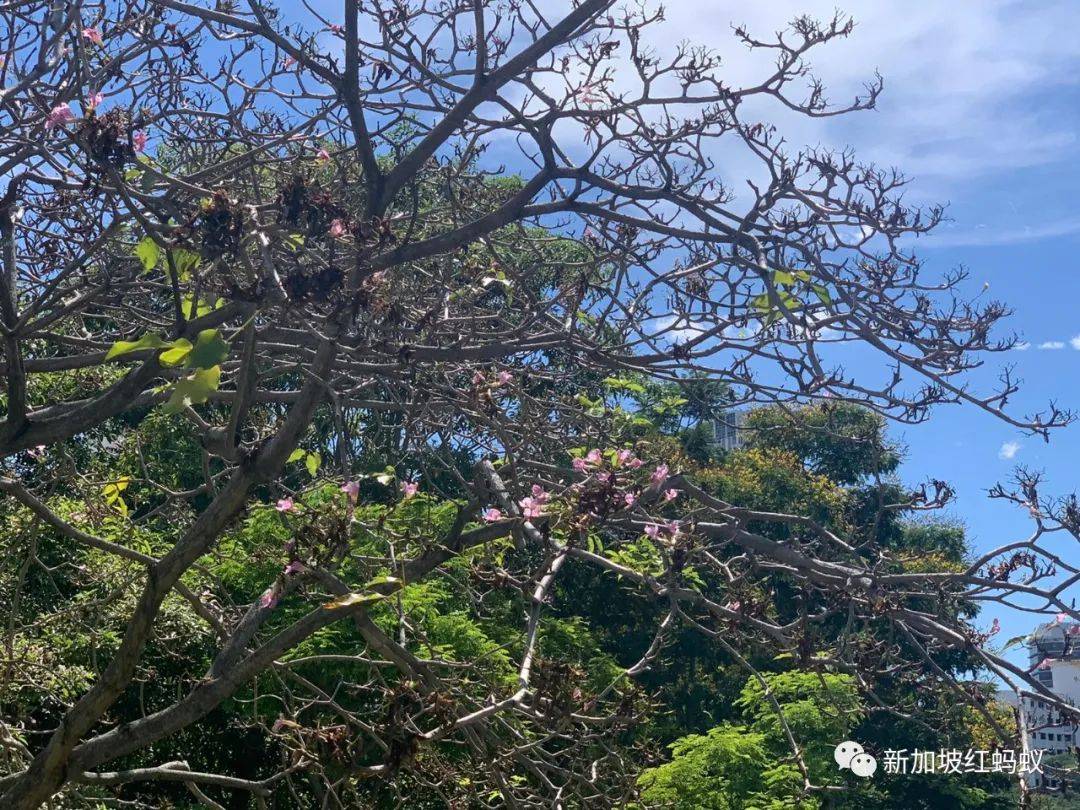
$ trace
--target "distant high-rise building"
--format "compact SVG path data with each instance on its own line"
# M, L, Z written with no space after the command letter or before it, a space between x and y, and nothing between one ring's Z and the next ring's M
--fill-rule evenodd
M744 427L749 411L732 409L724 412L712 421L714 446L725 451L731 451L744 447L746 431Z
M1041 625L1030 634L1027 641L1029 669L1034 679L1051 691L1059 700L1074 706L1080 705L1080 623L1060 621ZM1046 756L1074 752L1078 743L1078 725L1061 713L1060 709L1037 697L1025 696L1022 703L1027 729L1028 744L1032 748L1042 749ZM1060 787L1056 779L1033 773L1029 783L1038 789L1053 790Z

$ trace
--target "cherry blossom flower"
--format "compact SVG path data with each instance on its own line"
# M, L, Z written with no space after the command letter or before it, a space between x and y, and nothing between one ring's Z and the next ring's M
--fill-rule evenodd
M681 525L678 521L671 521L664 526L673 540L680 535Z
M1059 624L1065 622L1068 617L1066 613L1062 612L1056 615L1056 621L1055 623Z
M1001 627L1000 622L998 618L994 618L989 632L990 635L994 635L1000 632Z
M636 496L632 493L628 492L624 494L624 500L626 507L632 507L636 502Z
M640 459L635 457L628 462L628 466L632 469L638 469L644 465L644 462Z
M667 478L669 474L669 467L665 464L659 464L650 476L650 480L653 485L658 485L663 483Z
M483 521L490 523L498 521L503 518L503 513L498 509L493 507L485 510L482 515Z
M72 121L75 117L68 104L65 102L54 107L50 112L45 121L45 128L47 132L58 126L63 126Z
M542 512L543 502L539 501L535 498L531 497L526 497L518 502L522 510L524 518L536 518L541 516Z
M513 379L512 373L506 370L498 372L496 379L496 384L501 387L509 384Z
M621 449L617 451L615 459L615 466L621 466L630 462L633 457L633 451L626 449Z
M417 494L419 488L419 484L415 482L407 482L402 482L401 487L404 499L407 500L413 497Z
M550 499L550 493L546 492L539 484L533 484L531 488L531 495L539 504L546 504Z
M596 479L601 483L608 483L611 478L611 473L604 471L606 472L596 472Z
M359 482L355 481L347 481L340 488L341 491L347 494L349 500L353 502L357 501L359 490Z
M588 106L601 103L603 102L603 98L599 93L598 86L586 83L577 91L577 97L580 102Z
M343 29L341 25L333 23L329 23L328 26L328 30L334 33L340 34Z
M593 465L597 465L601 463L603 459L602 451L594 448L587 453L584 460L589 464Z
M260 607L264 609L273 609L277 604L279 599L279 595L274 587L270 587L264 591L260 598L259 603Z
M316 154L316 160L324 163L330 160L330 155L328 151L324 148L320 148Z
M283 70L288 70L297 64L297 60L291 56L287 56L283 59L282 66Z
M99 30L95 27L85 27L82 31L82 37L88 41L98 46L103 46L103 37Z
M306 566L301 562L297 560L291 562L284 568L283 573L288 576L303 572L306 570Z
M650 523L646 525L644 531L647 536L655 540L659 537L660 531L661 529L659 525Z
M331 221L328 233L332 238L340 238L346 235L347 231L347 228L343 220L339 218L336 218Z
M665 502L669 502L675 499L679 496L679 491L673 488L670 488L664 492L663 497Z
M737 612L741 610L741 602L737 601L729 601L723 606L727 609L732 611Z
M88 101L88 107L92 109L99 107L104 100L104 96L102 92L97 92L90 97Z
M140 153L144 151L148 141L148 136L146 132L142 130L137 130L132 133L132 142L135 153Z
M485 384L486 380L484 374L479 370L473 373L472 379L472 383L474 387L479 387Z
M292 498L287 497L278 500L275 509L280 512L286 512L291 511L295 508L295 504Z
M588 464L584 458L575 458L572 462L572 466L574 470L580 472L584 472L587 468Z

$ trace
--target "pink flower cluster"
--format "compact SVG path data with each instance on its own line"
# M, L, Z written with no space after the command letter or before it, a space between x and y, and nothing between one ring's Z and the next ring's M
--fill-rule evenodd
M531 495L519 501L523 517L528 518L536 518L541 516L543 508L550 499L550 494L537 484L533 484L531 488Z

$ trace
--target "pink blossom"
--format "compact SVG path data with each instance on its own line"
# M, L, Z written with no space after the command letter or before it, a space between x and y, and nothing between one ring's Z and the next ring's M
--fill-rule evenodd
M473 373L475 374L472 377L472 383L474 387L479 387L485 384L486 380L484 374L479 370Z
M341 33L343 29L341 25L332 23L328 24L328 30L334 33Z
M594 448L587 453L584 460L589 464L593 465L597 465L601 463L603 459L602 451Z
M665 528L674 540L680 533L680 523L677 521L671 521L666 524Z
M98 93L93 94L88 101L88 108L96 108L100 106L104 99L104 95L100 92L96 92Z
M282 65L283 69L288 70L296 65L297 61L294 57L290 56L286 56L283 60Z
M603 98L599 93L598 88L592 84L585 84L577 91L577 96L581 103L589 106L603 102Z
M306 571L306 566L301 562L297 560L294 560L285 567L283 571L284 575L292 575Z
M503 518L503 513L498 509L493 507L485 510L482 515L483 521L490 523L498 521Z
M541 516L542 512L543 503L532 497L527 497L519 501L519 504L522 509L523 516L526 518L536 518Z
M278 500L275 509L280 512L285 512L292 511L295 506L294 499L287 497Z
M601 483L608 483L611 478L611 473L607 472L597 472L595 476L597 480Z
M999 619L994 617L989 633L991 635L995 635L1000 632L1001 628Z
M587 467L587 461L583 458L575 458L572 462L573 470L580 472L584 472Z
M142 130L137 130L132 133L132 142L135 153L140 153L145 150L148 140L148 136L146 132Z
M260 607L264 609L272 609L278 604L279 596L275 588L273 586L265 590L260 598L259 603Z
M650 476L650 480L653 485L658 485L663 483L667 478L669 474L669 467L665 464L659 464Z
M732 611L737 612L741 610L741 602L737 601L730 601L725 604L725 608Z
M357 501L359 490L359 482L355 481L348 481L341 485L340 490L347 494L349 500L353 502Z
M496 379L496 384L499 386L504 386L509 384L513 379L512 373L506 370L498 372Z
M1062 623L1066 621L1068 617L1066 613L1062 612L1056 615L1056 623L1058 624Z
M624 500L626 507L632 507L636 502L636 496L632 493L628 492L624 494Z
M644 465L644 462L640 459L635 457L629 461L628 466L632 469L638 469Z
M347 228L343 220L339 218L336 218L331 221L328 233L332 238L340 238L346 235L347 231Z
M27 455L31 457L36 459L40 458L44 455L45 447L44 445L38 445L33 448L26 450Z
M69 105L65 102L54 107L50 112L45 121L45 129L48 131L58 126L62 126L74 120L74 115L71 110Z
M650 523L646 525L644 531L647 536L655 540L659 537L660 531L660 525Z
M320 162L326 162L330 160L330 155L328 151L324 148L320 148L316 154L316 159Z
M539 504L546 504L550 499L550 493L546 492L539 484L533 484L531 488L531 495Z
M407 482L402 482L401 487L405 501L413 497L417 494L419 487L418 483L405 481Z
M630 461L633 455L632 451L627 449L621 449L617 451L615 459L615 466L621 466Z
M669 502L675 499L679 496L679 491L673 488L670 488L664 492L663 497L665 502Z
M99 30L95 27L87 27L82 30L82 37L88 41L98 46L103 46L103 38Z

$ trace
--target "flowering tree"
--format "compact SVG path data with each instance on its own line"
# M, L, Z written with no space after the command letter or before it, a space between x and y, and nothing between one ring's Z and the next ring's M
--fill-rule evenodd
M771 107L815 118L872 108L881 82L847 104L831 105L806 64L808 52L852 31L850 21L799 19L772 40L736 28L735 40L774 59L755 83L730 85L714 52L684 44L665 54L651 38L663 15L650 7L585 0L555 10L518 2L343 3L336 16L249 0L201 5L174 0L89 3L20 0L5 4L0 79L1 322L7 375L1 438L5 510L66 548L92 549L123 572L123 627L85 683L31 735L14 735L21 718L4 718L10 774L0 780L4 807L35 808L58 792L152 780L183 782L205 802L207 785L251 791L259 800L278 789L336 796L343 780L420 780L433 791L452 791L437 775L405 776L424 749L447 741L484 766L483 793L458 779L454 791L509 805L599 803L627 797L616 739L636 713L632 680L656 661L672 628L688 624L752 669L744 651L760 643L854 676L914 663L926 679L944 678L985 713L984 698L966 691L935 663L941 650L963 650L1051 702L1039 681L984 649L986 639L948 607L958 601L1039 596L1038 611L1072 613L1066 591L1077 570L1040 550L1046 532L1078 533L1077 507L1042 504L1032 484L1013 496L1038 517L1039 533L959 570L894 572L874 544L799 514L756 513L694 483L660 444L636 441L640 418L626 403L644 379L680 383L703 377L723 384L730 405L845 399L901 421L922 421L933 405L961 402L1041 434L1069 420L1057 409L1020 419L1003 411L1015 381L981 396L967 389L961 374L1012 343L990 335L1006 308L959 299L960 275L929 281L905 245L937 224L941 212L905 206L902 176L859 164L851 154L792 148L768 122ZM191 728L261 675L289 670L288 662L346 621L356 642L332 654L365 665L365 680L333 670L320 682L294 677L274 732L293 741L278 773L258 782L161 763L125 771L100 770ZM607 573L662 607L653 645L602 688L538 653L546 609L564 572L584 565ZM484 593L511 594L524 615L520 636L464 665L417 652L429 629L406 620L410 586L449 573L482 575ZM167 704L130 709L131 693L173 612L180 611L214 639L214 662ZM209 559L247 563L235 532L270 519L283 532L273 571L248 603L232 603L206 573ZM760 583L780 575L808 594L807 609L793 621L777 618ZM837 345L861 343L881 357L882 379L851 378L836 365ZM304 732L304 712L335 712L361 747ZM12 627L27 632L40 625L21 580L12 585ZM881 508L932 508L949 494L939 483ZM512 683L476 685L494 654L514 660ZM442 503L438 518L395 524L418 502ZM157 440L172 454L169 479L143 450ZM737 153L751 160L750 178L727 176L722 162ZM105 477L86 461L105 453L130 465ZM32 684L33 668L12 660L6 678ZM168 540L148 550L137 538L151 526ZM830 640L809 630L844 617ZM816 787L788 733L807 791ZM645 540L650 556L619 553Z

